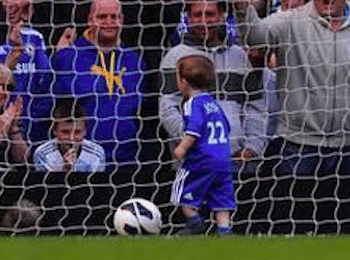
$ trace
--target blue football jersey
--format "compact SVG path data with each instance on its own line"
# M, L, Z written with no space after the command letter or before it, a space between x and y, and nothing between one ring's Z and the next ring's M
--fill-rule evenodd
M23 103L22 124L26 138L32 141L45 140L49 138L50 113L52 105L49 93L52 76L49 59L42 34L31 28L23 28L21 31L21 35L24 47L24 50L20 56L13 72L16 83L16 86L11 95L12 102L18 95L22 96L24 104ZM6 59L13 47L12 41L8 40L4 45L0 46L0 62L4 63Z
M185 129L185 133L196 137L197 139L196 144L188 151L185 163L186 165L198 169L205 167L226 168L231 166L230 145L229 136L230 128L228 120L222 109L211 95L207 93L201 93L196 95L185 102L183 111L184 115Z

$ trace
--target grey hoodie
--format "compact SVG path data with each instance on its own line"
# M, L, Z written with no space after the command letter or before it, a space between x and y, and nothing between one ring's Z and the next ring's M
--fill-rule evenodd
M251 73L253 70L245 52L242 48L237 45L228 45L224 40L222 45L207 47L203 42L199 42L194 39L190 33L185 36L184 42L170 49L161 62L160 68L162 76L162 81L159 112L161 122L169 134L171 138L181 138L183 131L183 121L181 113L181 105L182 97L176 86L175 72L177 61L182 57L193 54L198 54L206 56L214 62L218 76L217 81L212 84L210 91L215 94L220 104L224 110L230 122L231 130L231 152L234 153L244 148L249 148L254 151L258 156L262 154L267 143L268 139L266 132L267 130L267 118L266 103L264 98L262 85L260 80L259 73Z
M274 47L278 47L278 66L277 71L278 89L280 93L281 107L282 112L278 126L277 134L290 141L301 144L329 147L340 147L350 145L350 32L349 15L345 16L343 24L339 32L331 32L328 21L318 15L313 2L313 0L301 7L284 12L274 14L264 19L260 20L257 15L255 9L251 6L247 9L245 26L241 28L248 45L267 44ZM347 5L343 13L348 14L349 7Z

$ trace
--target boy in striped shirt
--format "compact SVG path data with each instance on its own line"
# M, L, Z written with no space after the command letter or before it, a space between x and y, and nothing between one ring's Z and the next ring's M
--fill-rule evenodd
M34 163L37 171L63 172L74 171L91 173L89 172L103 172L105 169L105 153L103 148L99 145L84 138L86 134L86 124L85 113L81 105L73 100L69 99L59 102L54 113L54 123L53 132L56 138L45 143L38 147L34 153Z

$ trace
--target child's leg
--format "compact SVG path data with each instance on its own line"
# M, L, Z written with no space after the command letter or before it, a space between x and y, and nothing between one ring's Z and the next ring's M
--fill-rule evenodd
M198 234L204 232L205 228L204 222L202 218L196 209L187 206L183 206L182 209L183 212L187 220L186 223L186 233L194 234Z
M171 201L175 204L182 205L182 210L187 219L186 224L186 228L178 232L178 234L196 234L203 233L205 230L204 220L200 215L197 210L202 205L207 193L208 189L212 182L212 176L211 171L207 170L203 171L198 171L195 169L190 171L184 166L184 168L180 168L178 172L175 180L172 187Z
M217 232L220 234L231 234L232 232L231 228L230 227L230 212L227 210L216 211L217 227Z

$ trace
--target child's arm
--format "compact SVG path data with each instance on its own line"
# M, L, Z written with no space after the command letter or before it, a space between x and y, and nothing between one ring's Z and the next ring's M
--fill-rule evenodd
M179 160L183 159L188 151L194 144L196 140L196 137L192 135L186 134L182 140L179 145L175 148L173 154L174 158Z

